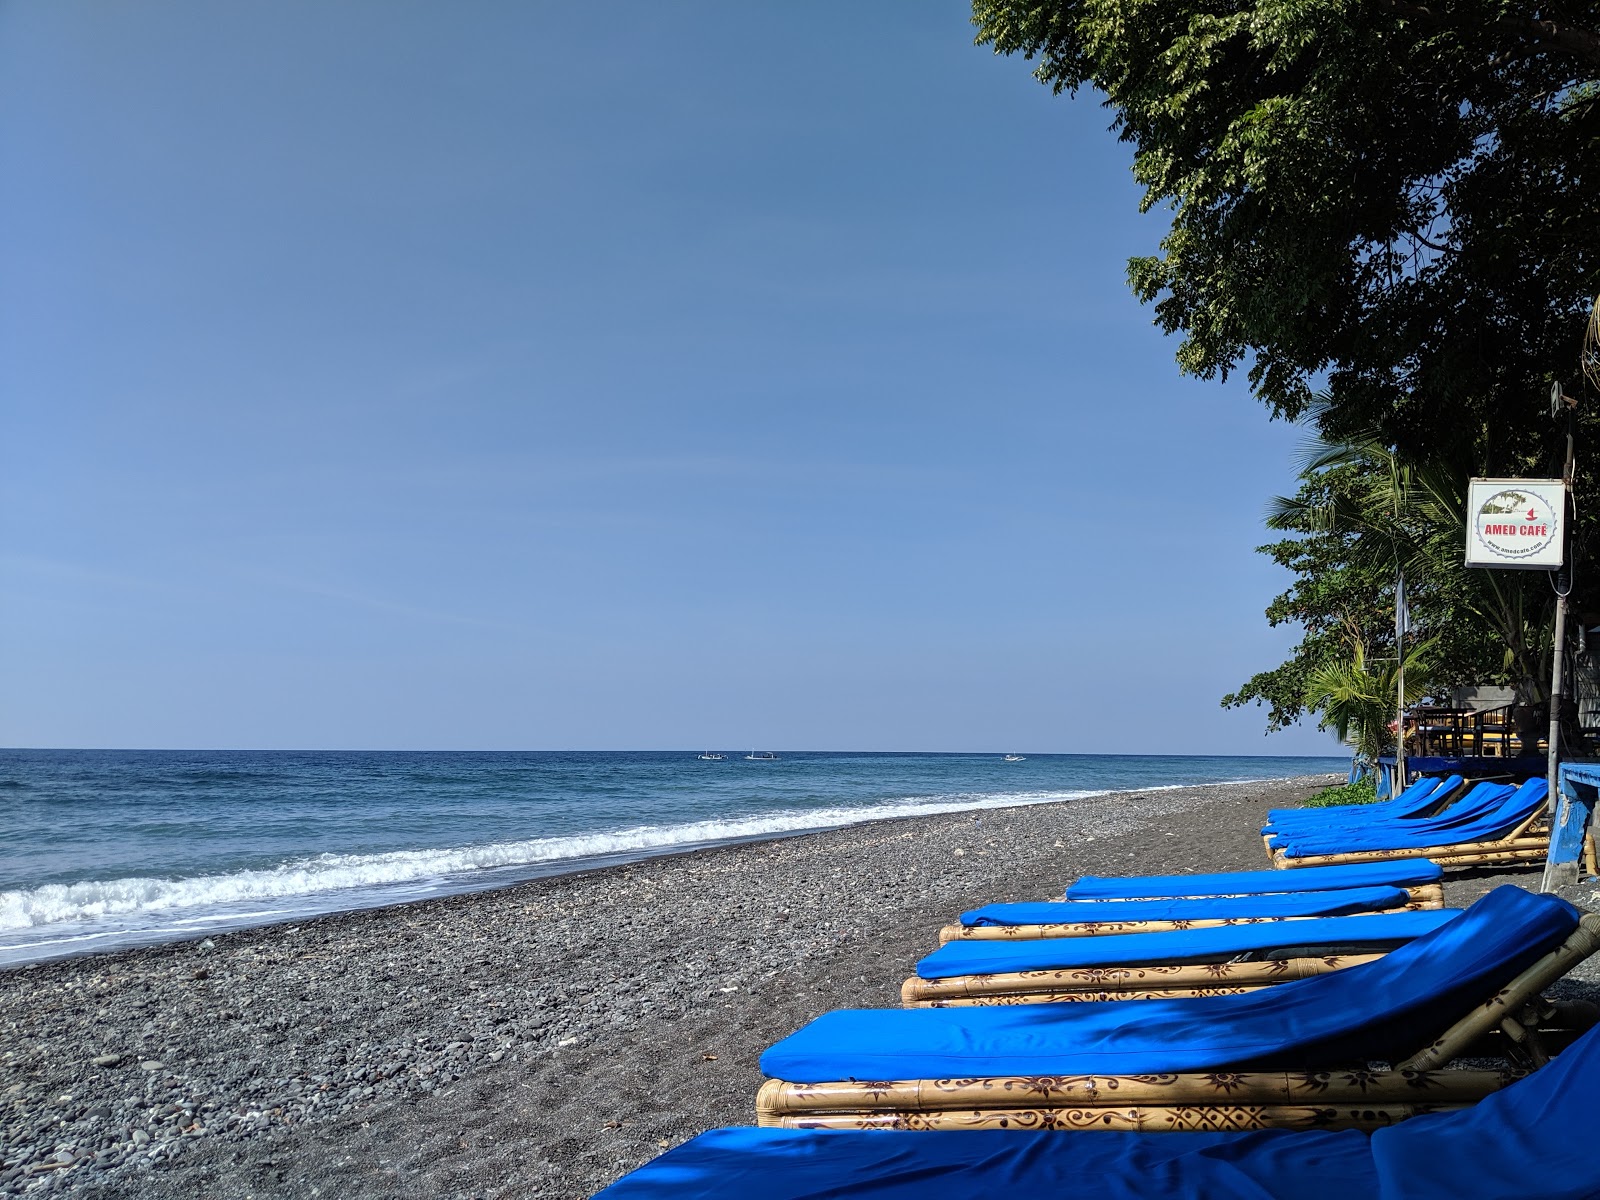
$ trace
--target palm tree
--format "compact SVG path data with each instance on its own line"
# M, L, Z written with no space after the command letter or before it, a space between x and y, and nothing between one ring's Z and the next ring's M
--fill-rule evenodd
M1370 660L1365 643L1352 631L1349 659L1324 664L1311 672L1306 681L1305 700L1308 707L1323 714L1323 727L1331 727L1342 742L1351 745L1358 759L1375 766L1380 755L1392 748L1391 727L1397 694L1399 665L1396 659ZM1432 643L1421 643L1405 655L1405 699L1408 704L1421 699L1429 690L1427 655Z
M1332 440L1315 438L1303 454L1300 475L1307 480L1327 471L1348 468L1360 483L1319 501L1279 497L1269 506L1268 527L1291 531L1311 529L1346 535L1351 562L1404 578L1409 590L1447 590L1457 600L1462 617L1476 620L1495 633L1502 649L1501 661L1491 668L1508 677L1525 704L1547 701L1553 599L1543 573L1467 568L1462 560L1468 473L1442 458L1406 460L1374 434Z

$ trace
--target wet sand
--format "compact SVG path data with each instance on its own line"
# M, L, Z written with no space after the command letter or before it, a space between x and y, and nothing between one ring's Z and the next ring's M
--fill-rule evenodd
M916 959L935 947L937 928L962 909L989 901L1055 898L1076 875L1256 869L1267 865L1257 831L1266 807L1292 804L1329 782L1321 778L1130 793L1062 804L914 818L696 852L472 894L0 972L0 1194L166 1197L584 1197L666 1148L713 1126L752 1123L760 1051L823 1010L893 1005ZM1446 895L1456 905L1507 879L1536 888L1537 870L1452 878ZM1567 897L1588 904L1591 882ZM1586 995L1600 991L1580 981L1564 985Z

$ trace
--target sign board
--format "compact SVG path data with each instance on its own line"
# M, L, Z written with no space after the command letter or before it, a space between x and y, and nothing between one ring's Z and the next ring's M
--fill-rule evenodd
M1562 480L1520 479L1473 479L1469 482L1466 537L1466 566L1553 570L1562 566L1564 546L1565 490Z

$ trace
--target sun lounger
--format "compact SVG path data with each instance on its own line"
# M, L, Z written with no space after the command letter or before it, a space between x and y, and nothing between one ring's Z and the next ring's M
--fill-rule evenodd
M1463 785L1463 779L1458 774L1442 778L1422 777L1393 799L1365 805L1346 805L1317 808L1270 809L1262 832L1383 819L1413 819L1437 813Z
M946 1200L1023 1200L1030 1197L1096 1196L1111 1200L1526 1200L1590 1200L1600 1194L1600 1159L1574 1123L1600 1108L1600 1031L1589 1033L1549 1065L1462 1110L1422 1116L1368 1134L1351 1130L1162 1133L1041 1131L1024 1129L910 1132L736 1127L703 1133L617 1181L595 1200Z
M1435 909L1235 925L1173 932L1010 941L954 940L918 962L915 975L902 984L902 1002L907 1005L1014 1004L1232 994L1358 965L1437 929L1457 917L1460 910Z
M1111 901L1050 901L989 904L962 914L959 923L940 930L941 942L964 938L991 939L1094 936L1222 926L1255 921L1276 921L1437 906L1440 901L1416 901L1403 888L1373 887L1247 896Z
M1545 779L1532 779L1496 803L1463 819L1425 818L1408 823L1404 830L1392 824L1388 827L1317 838L1296 836L1277 846L1272 855L1275 866L1289 868L1423 856L1446 867L1544 859L1548 852L1549 836L1545 802L1548 792Z
M1395 818L1347 816L1337 821L1303 822L1295 826L1264 831L1263 836L1270 851L1292 842L1310 839L1340 840L1393 832L1407 837L1423 831L1443 834L1497 812L1519 790L1510 784L1482 782L1472 786L1452 805L1431 817Z
M1067 888L1065 898L1069 901L1231 896L1375 886L1403 887L1411 892L1414 900L1437 895L1443 869L1425 860L1395 860L1387 862L1353 864L1304 869L1290 876L1275 870L1179 875L1110 877L1082 876Z
M1097 1003L837 1011L825 1014L767 1050L760 1063L768 1078L756 1100L760 1124L847 1128L983 1128L1208 1129L1382 1125L1433 1108L1471 1103L1514 1077L1505 1070L1438 1070L1500 1030L1499 1051L1540 1061L1547 1052L1540 1029L1564 1016L1538 997L1541 990L1600 946L1600 916L1586 917L1558 898L1503 885L1454 920L1377 960L1332 973L1238 995L1121 1003ZM1396 1065L1374 1070L1374 1059Z

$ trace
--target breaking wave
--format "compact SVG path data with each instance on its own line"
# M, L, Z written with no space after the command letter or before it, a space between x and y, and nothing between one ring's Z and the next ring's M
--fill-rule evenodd
M472 873L649 854L811 830L841 827L875 820L1066 801L1106 794L1102 789L915 797L870 805L801 810L664 825L643 825L614 831L528 839L482 845L363 854L324 854L292 860L271 867L181 878L139 876L0 891L0 931L35 929L71 922L97 925L137 916L172 919L192 910L228 909L305 897L325 897L327 907L360 903L340 893L451 881L470 885Z

